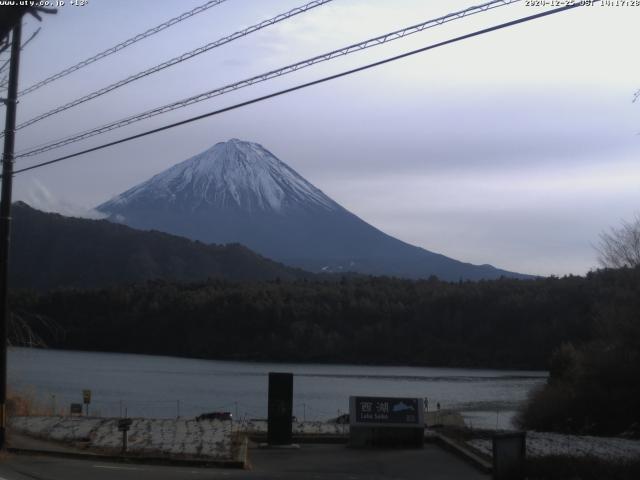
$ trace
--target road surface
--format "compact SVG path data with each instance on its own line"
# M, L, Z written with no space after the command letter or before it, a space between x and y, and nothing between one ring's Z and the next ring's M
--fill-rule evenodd
M452 454L430 443L420 450L357 450L347 448L343 445L303 445L298 449L250 449L249 454L252 470L241 470L214 468L198 468L116 463L105 461L69 459L45 456L10 455L0 461L0 480L141 480L206 479L291 480L295 479L334 480L384 480L388 479L403 480L423 479L438 480L485 480L489 478Z

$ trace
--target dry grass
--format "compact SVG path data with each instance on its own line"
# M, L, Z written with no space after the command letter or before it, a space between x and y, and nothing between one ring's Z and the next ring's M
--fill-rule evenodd
M46 405L39 401L34 391L30 390L23 390L19 391L9 390L7 397L7 413L8 417L17 416L40 416L61 415L57 408L54 411L54 407L53 403Z
M7 461L13 456L5 450L0 450L0 463L2 463Z

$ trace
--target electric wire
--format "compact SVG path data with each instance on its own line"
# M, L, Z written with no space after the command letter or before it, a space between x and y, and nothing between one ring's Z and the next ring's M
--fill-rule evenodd
M93 56L79 62L55 74L50 76L19 92L19 96L25 95L34 91L50 83L66 76L74 72L140 41L164 30L174 25L205 11L228 0L212 0L189 11L183 13L154 27L147 30L113 46Z
M246 101L160 127L104 144L16 170L14 174L25 172L53 164L82 155L120 144L210 117L303 89L309 87L364 71L427 51L502 29L569 10L582 6L580 2L503 23L467 34L443 41L359 67L298 85Z
M41 29L41 26L36 30L30 36L22 45L20 49L21 51L37 36ZM6 87L8 84L8 71L0 81L0 89ZM10 58L8 58L3 64L0 68L0 73L2 73L7 66L8 66L10 62Z
M0 73L2 73L8 65L10 61L10 58L7 58L4 63L0 66ZM4 86L4 82L3 81L0 85L0 86Z
M174 102L79 133L18 152L16 158L32 156L101 134L162 114L216 97L246 87L297 71L325 61L393 41L424 30L495 8L512 4L522 0L493 0L486 3L455 12L408 27L398 30L338 49L280 68Z
M183 62L208 51L221 46L275 24L330 2L333 0L315 0L308 3L285 12L207 44L173 58L164 62L130 76L48 111L17 125L16 130L21 129L86 102L101 96L135 81L161 71L165 69Z

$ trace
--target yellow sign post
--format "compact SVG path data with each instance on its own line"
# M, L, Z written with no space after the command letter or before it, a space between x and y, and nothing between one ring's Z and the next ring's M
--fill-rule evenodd
M86 406L86 414L88 417L89 411L89 405L91 402L91 391L90 389L86 389L82 391L83 398L83 402Z

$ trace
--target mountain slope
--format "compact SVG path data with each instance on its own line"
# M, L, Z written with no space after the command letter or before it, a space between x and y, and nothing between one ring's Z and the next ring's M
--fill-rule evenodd
M93 220L65 217L58 214L46 213L34 209L19 201L13 207L10 274L12 287L43 289L62 287L97 287L157 279L192 281L214 278L237 280L295 279L310 275L305 272L287 267L262 257L238 244L222 246L208 245L156 231L144 232L103 220Z
M497 278L501 276L528 277L485 265L479 266L461 262L408 244L383 233L340 206L259 144L232 139L215 145L210 149L174 166L97 207L112 220L140 229L156 229L209 243L239 242L264 255L287 264L315 271L353 271L370 274L419 278L434 275L446 280Z

